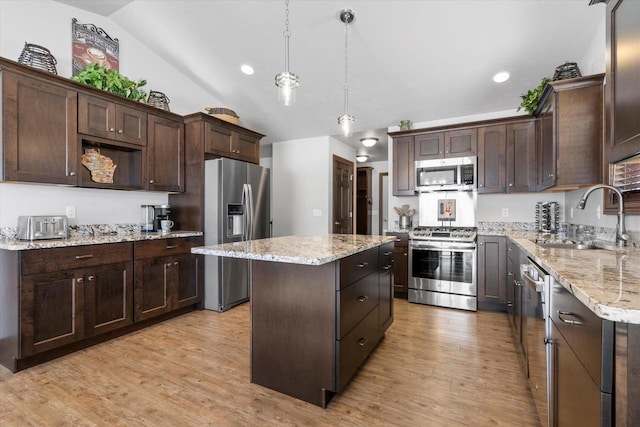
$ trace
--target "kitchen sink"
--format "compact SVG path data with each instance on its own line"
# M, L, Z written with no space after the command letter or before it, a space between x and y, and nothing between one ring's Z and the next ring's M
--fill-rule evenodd
M615 243L604 241L595 241L587 242L567 240L568 241L559 241L539 239L531 239L532 242L543 248L573 249L576 250L593 250L597 249L618 252L624 251L624 247L618 247Z

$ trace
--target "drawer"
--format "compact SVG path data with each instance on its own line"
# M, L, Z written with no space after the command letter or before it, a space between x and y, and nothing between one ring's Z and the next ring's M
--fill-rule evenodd
M559 283L554 283L552 288L550 317L565 339L587 370L597 385L601 386L603 391L610 392L611 384L602 384L602 379L611 376L613 353L613 323L602 320ZM602 371L603 367L605 369L604 376Z
M382 273L392 270L393 265L393 261L394 247L393 242L385 244L379 247L379 268Z
M377 271L378 253L378 247L377 247L349 256L340 260L340 274L339 289L344 288L355 282L374 271Z
M338 301L338 305L340 310L338 314L339 317L337 325L339 328L337 335L340 338L350 331L358 322L378 304L379 294L379 278L377 273L372 273L337 293Z
M155 240L150 240L135 242L134 250L135 258L136 260L154 258L170 255L178 254L189 253L192 247L203 245L203 237L190 237L188 238L170 238Z
M406 247L408 246L409 234L405 232L387 232L386 235L389 236L395 236L396 240L395 241L395 246L399 246Z
M106 264L132 261L133 257L133 245L130 241L123 243L119 243L79 246L59 248L54 248L23 251L21 254L21 275L27 275L89 267Z
M353 329L342 339L337 342L338 360L337 393L345 386L367 357L375 347L379 339L378 324L378 309L375 308Z

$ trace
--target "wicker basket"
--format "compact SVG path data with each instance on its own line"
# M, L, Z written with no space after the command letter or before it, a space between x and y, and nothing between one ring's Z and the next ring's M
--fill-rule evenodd
M167 96L163 93L158 91L151 90L149 94L147 101L148 105L167 111L170 111L169 106L170 101Z
M206 107L205 109L208 114L218 118L234 124L238 124L239 118L237 114L233 110L225 108L219 107Z
M559 66L555 69L552 81L581 77L581 73L576 62L567 62L564 64Z
M38 69L52 73L57 75L56 65L57 61L47 48L34 44L25 43L25 45L19 57L18 62L32 67Z

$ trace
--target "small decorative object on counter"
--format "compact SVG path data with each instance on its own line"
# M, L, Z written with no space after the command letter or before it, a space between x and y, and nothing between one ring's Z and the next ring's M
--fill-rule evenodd
M18 62L22 64L28 65L34 68L49 72L57 75L56 65L57 61L47 48L38 45L25 42L25 45L19 57Z
M556 68L552 79L553 81L581 77L581 73L576 62L565 62L564 64L557 67Z
M164 93L157 91L151 90L147 100L147 104L154 107L167 111L170 111L169 106L170 101L168 97Z
M411 229L412 223L412 216L416 213L415 209L409 208L411 207L406 204L401 207L394 207L394 209L399 216L399 226L401 230L407 230Z
M400 123L400 130L403 131L410 130L412 126L412 124L410 120L402 120Z
M117 166L113 162L111 158L100 154L99 149L87 149L85 153L81 157L81 162L91 173L91 180L98 183L113 183L114 172Z
M217 107L206 107L205 109L207 113L213 116L234 124L238 124L239 116L232 110L227 108Z

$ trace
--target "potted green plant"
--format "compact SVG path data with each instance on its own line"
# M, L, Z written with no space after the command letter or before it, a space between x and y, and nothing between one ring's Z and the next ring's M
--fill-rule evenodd
M146 80L133 81L121 74L116 70L102 66L96 63L94 63L83 68L79 73L72 77L74 81L119 95L135 101L146 102L147 95L145 91L140 88L146 85Z
M526 93L521 95L522 100L521 105L518 109L518 111L523 107L529 114L533 114L537 107L543 92L547 85L551 81L548 77L544 77L539 85L535 89L530 90Z

